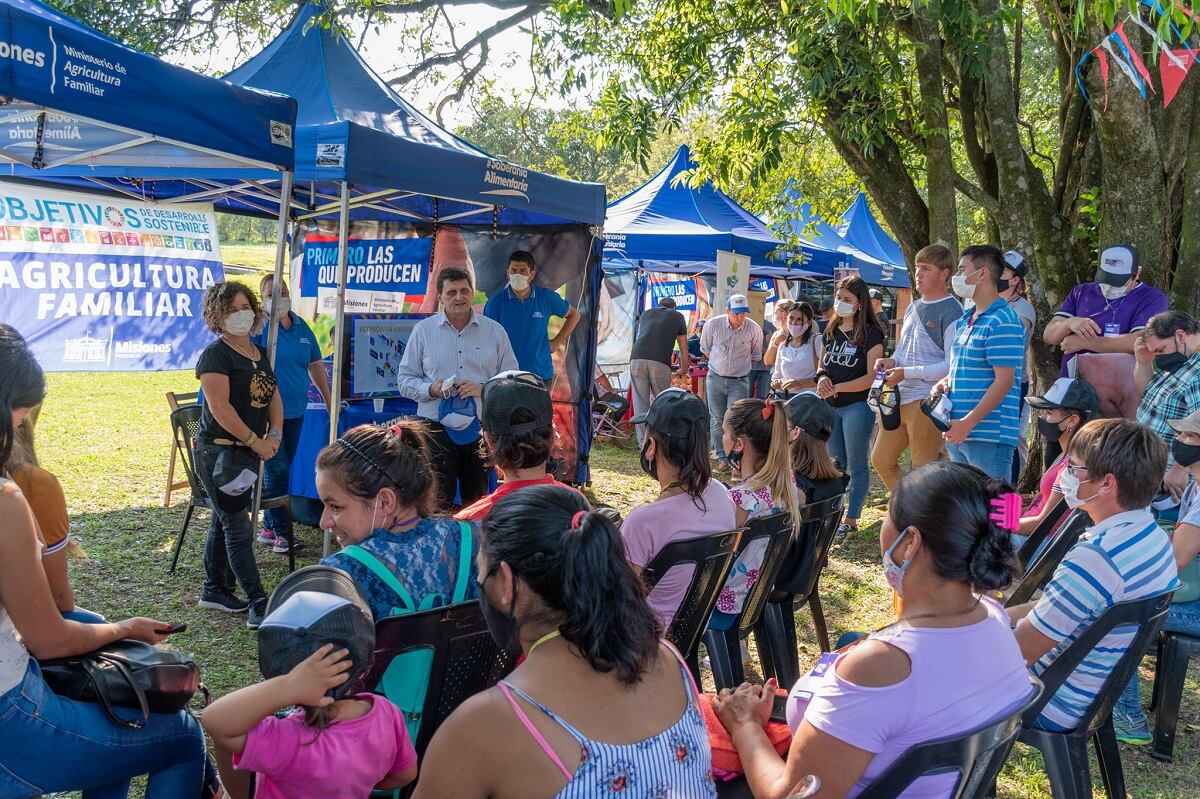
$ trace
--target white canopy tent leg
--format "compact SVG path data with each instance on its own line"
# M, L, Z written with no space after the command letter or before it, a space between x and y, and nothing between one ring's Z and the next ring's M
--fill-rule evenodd
M284 171L282 179L282 190L279 208L274 276L272 284L272 308L277 307L280 299L283 268L287 250L287 226L293 175L292 171ZM262 499L265 462L260 460L251 519L252 531L256 527ZM268 315L266 322L268 333L267 339L268 361L274 371L278 331L272 315Z
M341 187L339 222L339 241L337 271L337 285L333 342L334 352L332 398L330 412L330 428L329 441L331 445L338 437L338 425L340 406L342 395L342 374L344 367L344 357L343 348L339 344L344 336L344 311L347 265L347 250L349 226L350 185L346 182L342 182ZM328 556L331 548L331 531L325 528L323 538L323 557Z

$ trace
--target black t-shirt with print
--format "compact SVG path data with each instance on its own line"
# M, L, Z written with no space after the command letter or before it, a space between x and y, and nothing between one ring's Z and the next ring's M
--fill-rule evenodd
M276 390L276 379L265 352L259 348L260 359L256 362L238 352L221 339L217 339L205 348L198 361L195 370L197 378L208 373L224 374L229 378L229 402L240 418L253 432L260 436L266 433L269 420L269 407ZM198 436L202 442L211 443L216 438L239 440L221 426L212 415L207 402L203 406Z
M865 345L857 343L844 332L839 325L834 327L824 338L823 368L833 383L837 384L851 381L866 375L870 365L867 360L870 350L876 346L884 345L884 334L876 327L867 325ZM834 407L842 407L866 400L869 389L855 392L841 392L827 400Z

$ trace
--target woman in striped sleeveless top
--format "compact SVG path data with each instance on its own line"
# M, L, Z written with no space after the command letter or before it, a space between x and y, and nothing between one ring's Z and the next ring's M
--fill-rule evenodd
M675 650L660 640L661 631L644 598L642 586L626 560L619 533L609 520L591 511L579 492L556 486L534 486L510 495L497 504L484 522L479 556L480 600L493 636L503 646L521 646L525 660L499 685L468 700L437 730L422 764L415 799L450 796L463 799L520 797L658 799L715 797L707 733L696 702L696 688Z

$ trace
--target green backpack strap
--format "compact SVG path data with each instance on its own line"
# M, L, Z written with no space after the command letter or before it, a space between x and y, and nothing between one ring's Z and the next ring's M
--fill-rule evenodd
M403 612L413 612L417 607L408 591L395 575L380 560L377 556L358 545L350 545L342 550L343 554L347 555L362 564L383 581L401 600Z
M460 554L455 586L452 600L453 604L463 603L468 586L471 560L474 554L473 549L473 535L470 521L460 521Z

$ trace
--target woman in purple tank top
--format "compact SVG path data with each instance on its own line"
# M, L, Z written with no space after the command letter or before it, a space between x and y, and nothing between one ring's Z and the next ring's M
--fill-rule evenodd
M970 730L1020 707L1032 694L1030 679L1003 607L981 594L1007 586L1013 576L1014 552L1010 529L1016 526L1020 503L1010 487L967 465L938 461L911 472L900 481L880 533L884 570L890 585L904 599L900 621L866 637L798 682L788 698L787 717L794 734L786 762L776 753L762 729L774 699L774 683L722 691L712 706L732 737L755 797L785 797L810 773L821 779L820 799L854 798L911 746ZM957 773L918 778L900 795L902 799L943 799L953 794Z
M463 703L437 731L425 756L414 799L449 797L460 799L526 799L530 797L652 799L715 799L708 739L691 678L674 649L660 641L661 629L645 600L642 585L627 561L620 535L611 520L591 510L581 493L561 486L533 486L503 498L484 520L479 555L480 601L493 637L502 647L521 647L525 659L503 682Z

